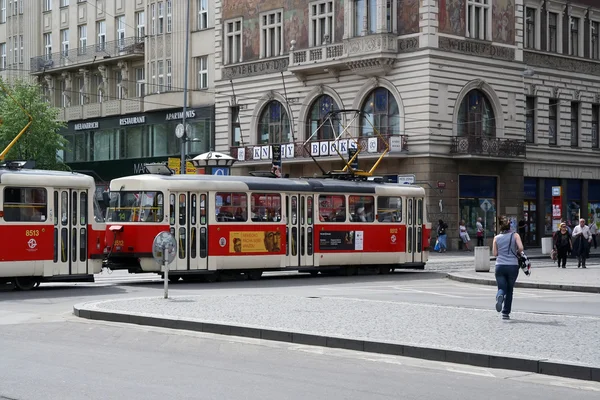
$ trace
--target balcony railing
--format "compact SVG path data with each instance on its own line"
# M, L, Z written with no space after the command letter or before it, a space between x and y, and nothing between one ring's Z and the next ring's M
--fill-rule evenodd
M306 63L323 62L338 59L345 55L343 44L333 44L329 45L294 51L292 53L292 65L300 65Z
M377 156L384 152L387 143L392 154L399 151L404 151L408 149L406 135L394 135L395 138L401 138L397 144L390 140L391 135L382 135L381 138L377 136L367 136L358 138L358 144L362 150L358 156L359 160L367 156ZM230 148L230 155L240 162L246 161L261 162L266 162L271 160L270 144L257 144L245 146L235 146ZM293 142L291 143L281 143L283 159L307 159L311 157L310 144L307 149L303 146L304 142ZM320 146L318 154L313 153L312 156L316 158L325 157L335 157L339 159L338 153L330 146ZM335 142L326 140L324 141L313 142L319 144ZM376 146L370 145L369 140L373 141L376 140ZM349 154L341 154L347 159ZM323 151L324 147L328 150ZM243 149L243 153L239 150Z
M76 66L82 64L88 63L105 58L109 58L134 54L144 56L144 38L132 37L100 44L96 44L82 48L76 48L51 54L34 57L31 58L30 70L32 74L55 69Z
M490 138L476 135L466 135L468 136L453 137L450 153L454 155L473 155L508 158L517 157L523 158L526 157L526 140Z

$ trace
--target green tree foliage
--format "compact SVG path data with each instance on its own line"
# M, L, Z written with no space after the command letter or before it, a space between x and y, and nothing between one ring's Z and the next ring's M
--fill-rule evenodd
M28 116L24 113L19 104L32 116L33 120L32 124L15 144L5 157L6 161L10 160L35 161L37 169L60 170L67 170L68 168L62 161L57 159L57 152L65 149L67 142L58 132L65 124L57 119L59 110L51 105L45 100L39 85L22 80L18 80L11 84L1 80L3 86L7 89L18 104L0 88L0 151L4 150L8 145L28 123Z

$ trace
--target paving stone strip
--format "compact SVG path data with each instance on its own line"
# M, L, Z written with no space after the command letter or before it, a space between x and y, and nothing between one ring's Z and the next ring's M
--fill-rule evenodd
M277 295L176 296L170 299L146 298L104 301L79 305L75 309L112 312L134 315L194 321L353 339L375 342L395 343L405 345L538 360L547 360L558 364L585 365L600 368L600 318L514 312L510 321L503 321L493 307L493 299L490 300L490 310L446 306L332 297L308 297Z

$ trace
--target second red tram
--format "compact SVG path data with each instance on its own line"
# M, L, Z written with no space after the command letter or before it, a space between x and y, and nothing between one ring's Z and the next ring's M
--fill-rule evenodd
M160 231L171 231L178 244L176 260L171 264L169 278L193 279L199 276L211 279L224 270L244 273L253 278L260 277L263 271L292 270L315 273L336 268L352 274L362 267L374 267L383 273L399 268L423 269L429 254L428 246L431 226L427 221L425 206L425 191L422 187L331 179L278 179L258 177L187 175L160 175L146 174L115 179L110 183L111 199L106 218L106 266L112 269L127 269L131 272L160 272L161 268L152 257L152 241Z

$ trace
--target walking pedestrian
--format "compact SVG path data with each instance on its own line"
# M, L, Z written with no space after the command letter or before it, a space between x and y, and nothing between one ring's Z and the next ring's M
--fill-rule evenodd
M495 269L495 274L498 290L496 297L496 310L502 313L502 319L509 320L511 312L514 286L519 273L519 264L517 254L523 251L523 245L519 234L511 231L510 219L505 216L498 217L498 225L500 229L500 233L494 237L493 244L493 254L496 258Z
M573 246L571 237L568 232L566 223L562 222L559 229L555 234L553 240L553 247L556 252L557 256L557 262L559 269L561 266L561 260L562 262L562 268L566 268L567 254L572 250Z
M438 236L439 252L441 253L446 252L447 248L447 235L446 231L448 227L448 226L441 218L438 222L438 226L437 231Z
M466 225L464 220L460 220L459 231L459 235L466 249L466 251L471 251L469 247L470 238L467 231Z
M596 224L593 219L590 220L589 229L592 237L592 241L595 249L597 248L597 240L598 228Z
M573 253L578 259L578 268L586 268L586 260L589 256L589 252L590 246L592 239L589 227L585 225L585 220L580 218L579 225L574 228L572 235L574 239L573 248Z
M482 224L482 219L483 218L479 217L477 219L476 226L477 246L484 246L484 228Z

